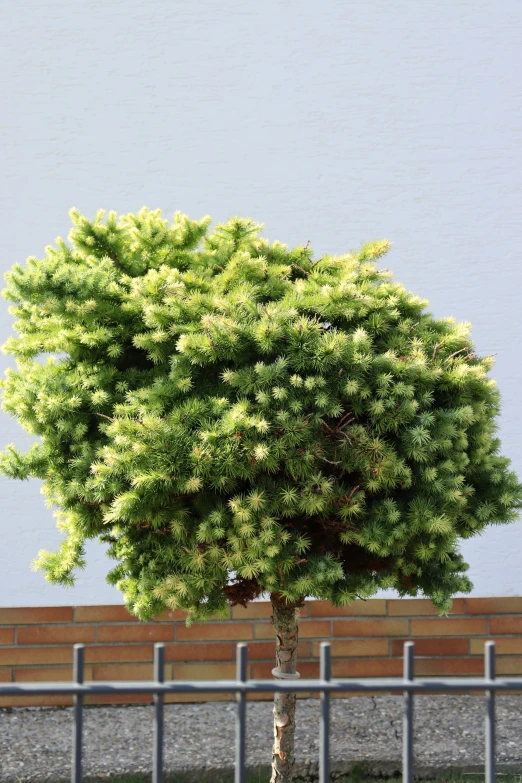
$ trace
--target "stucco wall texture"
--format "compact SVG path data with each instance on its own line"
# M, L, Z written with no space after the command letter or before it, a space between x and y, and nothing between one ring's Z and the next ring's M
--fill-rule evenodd
M310 241L316 255L346 252L371 239L389 238L394 244L384 263L407 288L430 301L431 313L473 323L472 338L479 354L497 353L492 373L502 394L503 408L498 434L515 471L522 477L522 419L519 414L522 333L521 252L522 91L520 86L522 5L514 0L412 0L243 2L211 0L143 3L134 0L47 2L21 0L3 5L0 50L2 272L31 255L44 256L44 247L70 231L69 209L72 205L92 218L99 207L122 213L159 207L169 220L178 208L194 219L210 213L214 224L236 214L265 223L263 235L293 245ZM36 479L26 483L0 478L0 606L122 604L122 595L104 581L111 564L96 541L87 546L88 564L73 589L51 586L28 566L40 547L55 549L61 539ZM475 586L473 596L521 596L522 522L496 527L461 545ZM34 440L2 411L0 447L11 442L26 450ZM0 300L0 341L13 333L8 301ZM11 357L0 357L0 372L16 364Z

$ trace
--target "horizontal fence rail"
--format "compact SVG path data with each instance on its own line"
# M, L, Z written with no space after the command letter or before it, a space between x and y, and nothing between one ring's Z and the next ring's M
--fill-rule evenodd
M496 778L495 741L495 692L522 691L522 680L497 679L495 675L495 643L489 640L485 645L485 676L481 678L474 677L424 680L414 678L414 642L404 642L404 678L331 679L330 642L322 642L320 648L320 679L278 680L247 680L247 643L237 643L237 676L235 680L208 681L164 681L164 643L154 644L154 681L110 682L97 683L84 681L84 644L75 644L73 650L73 683L0 683L0 696L13 695L73 695L73 735L71 777L72 783L80 783L82 776L83 699L85 695L100 694L152 694L154 703L153 768L153 783L163 783L164 713L164 695L170 693L235 693L236 702L235 783L245 783L246 753L246 694L262 692L319 692L321 701L319 762L319 783L328 783L330 776L329 732L330 722L330 694L343 692L364 694L369 691L403 691L403 754L402 775L403 783L413 783L413 719L414 693L435 693L445 691L484 691L486 699L485 738L485 783L494 783Z

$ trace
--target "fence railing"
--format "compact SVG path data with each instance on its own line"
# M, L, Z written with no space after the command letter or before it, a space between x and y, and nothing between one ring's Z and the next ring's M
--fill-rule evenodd
M230 692L236 694L235 783L245 783L246 753L246 697L248 693L271 692L320 692L320 722L319 783L328 783L330 775L329 731L330 721L330 694L335 693L353 693L403 691L403 740L402 773L403 783L413 783L413 717L414 693L431 693L451 691L484 691L486 700L485 733L485 783L494 783L496 776L495 745L495 692L522 691L522 680L495 679L495 643L489 640L485 645L485 672L483 678L452 678L414 679L414 642L404 643L404 670L401 678L331 679L330 642L322 642L320 652L320 678L292 680L247 680L247 644L237 643L237 668L235 680L208 681L164 681L164 644L158 642L154 647L154 681L84 682L84 644L75 644L73 650L73 683L0 683L0 696L55 695L73 695L73 733L71 783L80 783L82 775L82 749L83 703L84 696L98 694L152 694L154 703L153 766L153 783L163 783L164 708L164 695L171 693L197 694Z

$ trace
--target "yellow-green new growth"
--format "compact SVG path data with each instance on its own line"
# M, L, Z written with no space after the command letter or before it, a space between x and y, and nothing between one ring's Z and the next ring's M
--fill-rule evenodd
M1 350L17 358L18 369L5 371L2 407L41 441L23 455L11 443L0 457L0 468L8 477L41 477L47 501L57 506L64 542L57 553L41 551L35 563L52 583L73 584L75 569L84 565L84 541L92 537L110 543L109 553L117 562L108 579L123 592L129 611L146 620L169 608L184 608L191 618L205 619L267 591L293 603L309 595L342 605L392 586L402 595L426 595L444 612L456 592L471 590L458 540L478 534L486 525L514 521L522 504L522 487L499 450L495 420L500 408L499 392L488 374L492 357L478 357L469 338L470 325L431 316L427 300L416 297L375 264L391 247L387 240L366 243L358 252L315 259L308 245L294 248L258 237L262 225L237 216L209 232L210 216L194 221L177 211L172 224L144 206L136 215L99 211L92 221L71 209L70 247L59 236L41 260L34 257L8 271L3 296L12 302L18 336L9 338ZM65 354L41 364L33 360L39 353Z

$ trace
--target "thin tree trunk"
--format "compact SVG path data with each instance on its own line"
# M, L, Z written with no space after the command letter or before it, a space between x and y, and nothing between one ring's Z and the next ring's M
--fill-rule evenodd
M289 783L292 779L294 760L295 711L296 703L296 694L289 692L275 692L274 697L274 743L272 753L272 772L271 783ZM272 619L276 635L276 668L273 675L277 677L277 672L288 675L296 675L297 652L298 642L298 624L300 613L300 605L288 604L279 595L272 593L271 598L273 612ZM294 679L291 677L282 677L282 679Z

